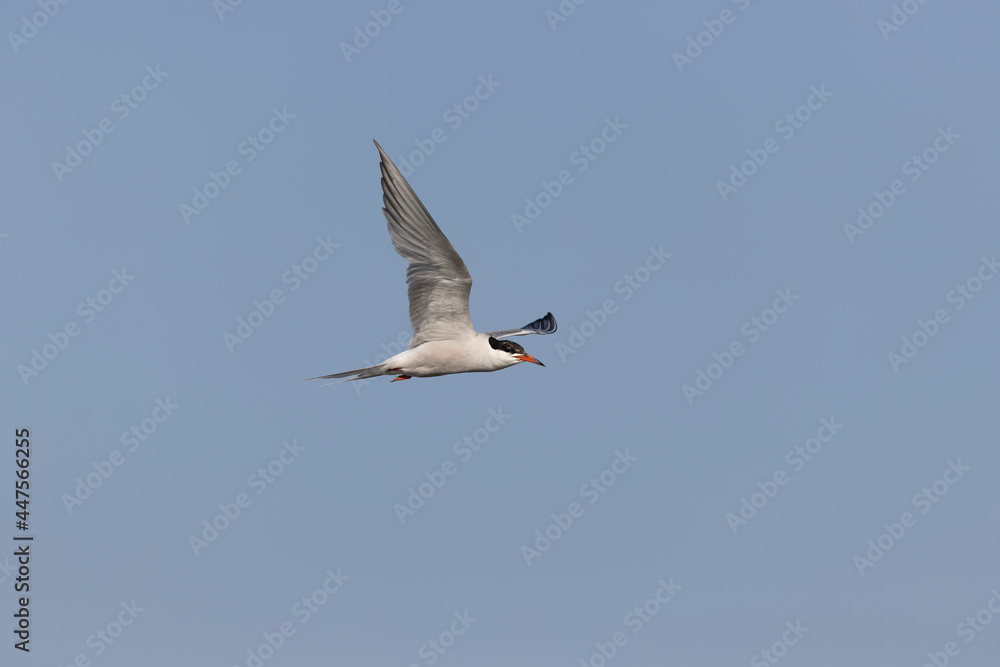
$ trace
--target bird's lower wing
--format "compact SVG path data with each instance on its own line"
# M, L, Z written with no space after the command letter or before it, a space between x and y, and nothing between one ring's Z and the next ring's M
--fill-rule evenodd
M519 329L511 329L486 332L486 335L499 339L515 336L530 334L549 334L554 333L557 329L557 324L554 317L551 313L547 313L544 317L538 319L530 323Z

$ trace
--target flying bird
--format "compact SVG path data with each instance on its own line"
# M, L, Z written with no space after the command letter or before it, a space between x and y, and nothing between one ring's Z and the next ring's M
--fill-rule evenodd
M479 333L474 330L470 319L469 302L472 280L465 264L384 150L375 142L381 157L380 167L384 206L383 210L393 247L408 263L406 278L408 287L409 315L413 333L408 349L374 366L312 378L317 379L348 378L344 381L398 374L394 381L459 373L496 371L524 362L545 366L516 343L503 339L528 334L552 334L558 327L551 313L520 328Z

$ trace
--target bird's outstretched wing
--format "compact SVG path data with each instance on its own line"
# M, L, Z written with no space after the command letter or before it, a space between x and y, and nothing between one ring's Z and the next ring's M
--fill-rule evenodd
M515 336L530 334L549 334L554 333L557 329L557 324L554 317L551 312L542 317L532 322L519 329L512 329L486 332L486 335L499 339Z
M380 146L375 142L381 157L381 165L384 212L394 249L408 262L406 281L408 286L409 312L413 335L409 347L413 348L425 342L455 338L474 333L469 312L469 301L472 279L462 259L441 231L403 176Z

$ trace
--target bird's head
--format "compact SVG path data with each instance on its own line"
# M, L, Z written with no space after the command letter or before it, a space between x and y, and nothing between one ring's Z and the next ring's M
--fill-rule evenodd
M530 362L544 367L544 364L525 352L524 348L518 344L508 340L499 340L491 336L488 340L491 347L499 353L506 355L512 360L511 365L522 362Z

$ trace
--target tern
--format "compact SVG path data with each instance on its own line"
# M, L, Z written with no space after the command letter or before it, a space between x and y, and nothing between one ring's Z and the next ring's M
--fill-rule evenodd
M408 286L409 314L413 335L406 350L374 366L317 377L312 379L348 378L340 381L357 380L379 376L398 374L392 381L469 372L493 372L524 362L545 366L518 344L504 339L527 334L550 334L556 332L557 324L551 312L521 328L480 333L474 330L470 317L469 302L472 280L465 263L435 222L398 169L376 141L380 157L381 185L383 192L383 210L393 247L407 261L406 282Z

